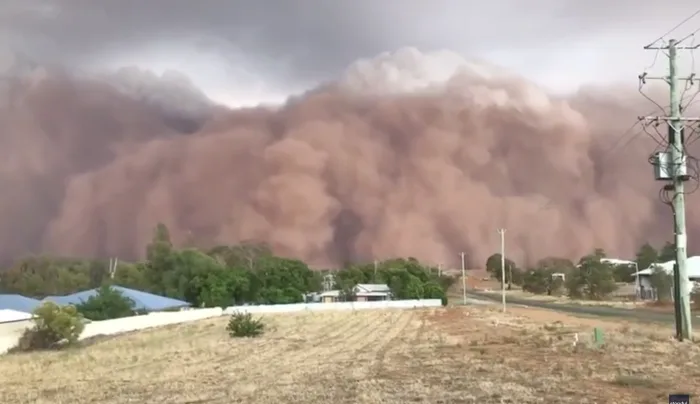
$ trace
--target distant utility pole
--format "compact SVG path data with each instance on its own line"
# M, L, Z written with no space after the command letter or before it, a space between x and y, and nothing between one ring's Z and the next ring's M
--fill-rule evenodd
M378 261L376 260L374 260L374 269L373 282L376 283L376 278L378 267Z
M507 311L506 310L506 295L505 262L505 235L506 229L501 228L497 230L500 235L501 247L501 274L502 278L501 282L502 292L502 304L503 312Z
M682 113L681 98L679 92L679 81L693 85L694 73L686 78L679 78L677 70L677 51L684 49L696 49L700 46L682 47L678 46L680 42L672 38L666 46L658 46L648 45L644 49L661 51L668 50L667 55L669 59L669 75L665 77L647 77L646 72L639 76L641 86L648 80L662 80L668 83L670 88L670 111L669 116L652 116L638 117L646 124L657 124L663 122L669 125L667 150L654 153L653 160L656 180L672 182L665 186L663 190L674 191L670 204L673 210L674 224L674 233L676 253L676 264L674 268L674 289L678 297L675 301L676 311L677 336L680 340L692 338L692 323L690 305L690 283L687 270L687 242L685 217L686 211L685 203L684 184L691 177L687 174L685 144L683 127L686 123L700 121L700 118L683 118Z
M466 253L462 252L460 253L461 259L461 269L462 275L463 297L463 304L465 305L467 304L466 283L466 277L465 258L465 254Z

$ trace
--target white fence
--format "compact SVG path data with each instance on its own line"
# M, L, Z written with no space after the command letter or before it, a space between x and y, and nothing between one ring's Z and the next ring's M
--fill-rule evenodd
M381 309L402 309L436 307L441 307L441 299L427 299L425 300L403 300L364 302L307 303L278 305L234 306L225 309L215 308L195 309L177 312L156 312L137 316L101 321L94 321L87 324L80 338L84 339L100 335L112 335L127 332L218 317L235 313L268 314L279 313L305 312ZM13 327L7 330L0 327L0 355L16 345L22 330L32 324L28 323L23 327Z
M230 315L235 312L239 312L255 314L280 313L298 312L305 311L331 311L356 310L402 308L402 309L432 307L439 307L443 304L440 299L425 299L423 300L398 300L380 301L358 302L311 303L307 303L276 305L242 306L235 306L229 307L224 310L224 314Z

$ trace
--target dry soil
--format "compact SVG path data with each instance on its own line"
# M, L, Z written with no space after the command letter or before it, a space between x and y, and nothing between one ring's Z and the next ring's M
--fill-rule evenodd
M658 403L666 401L670 392L700 393L700 344L675 342L668 337L672 331L639 324L609 323L592 319L581 319L547 311L518 308L505 315L489 307L284 314L264 317L268 330L264 336L251 339L231 339L225 331L226 319L221 318L97 340L88 346L67 351L9 355L0 358L0 403L74 404L115 403L303 403L307 404L324 403L539 403L544 402L579 403ZM592 329L597 326L605 331L605 344L597 348L592 342Z

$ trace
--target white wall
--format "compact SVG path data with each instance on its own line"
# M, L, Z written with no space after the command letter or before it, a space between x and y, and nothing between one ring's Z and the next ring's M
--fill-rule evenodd
M110 335L156 327L187 322L222 316L224 311L220 308L206 308L204 309L197 309L178 312L155 312L144 315L101 321L94 321L86 325L80 339L90 338L99 335Z
M229 307L224 310L217 308L194 309L177 312L156 312L143 315L103 321L94 321L87 324L79 339L83 339L101 335L110 335L168 325L181 323L223 316L239 312L258 314L285 313L311 311L354 310L381 309L405 309L427 307L441 307L441 299L423 300L383 301L365 302L308 303L278 305L240 306ZM0 355L17 344L18 338L25 329L33 325L32 320L23 322L0 324Z
M318 303L306 303L275 305L241 306L235 306L229 307L224 310L224 314L229 315L235 312L241 312L255 314L299 312L302 311L323 311L356 310L379 309L400 308L405 309L409 308L430 307L439 307L443 304L440 299L425 299L421 300L396 300L384 301L350 302Z
M10 349L17 345L18 341L24 330L33 326L34 322L31 320L0 323L0 355L6 353Z

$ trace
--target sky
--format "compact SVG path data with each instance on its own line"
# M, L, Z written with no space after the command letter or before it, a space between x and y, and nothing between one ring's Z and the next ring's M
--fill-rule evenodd
M481 2L462 0L384 0L325 1L317 0L269 0L257 2L238 0L203 0L195 3L185 0L63 0L5 0L0 7L0 29L6 42L41 61L58 62L88 70L101 70L134 65L156 71L177 70L187 75L213 99L232 105L279 101L338 75L355 60L410 45L424 51L450 49L469 59L489 61L513 70L556 92L571 92L585 84L607 84L614 82L635 85L639 73L652 64L654 53L641 48L696 11L697 1L676 0L673 7L666 7L662 2L621 0L610 2L599 0L542 0L527 2L508 0ZM700 15L674 33L683 37L700 25ZM664 72L660 60L652 70Z
M574 259L600 245L618 256L631 257L640 243L668 240L670 210L658 201L658 182L654 182L647 155L662 146L630 125L654 107L637 92L638 74L664 75L667 59L642 48L697 11L697 2L675 0L672 8L652 1L495 0L483 3L464 0L240 0L1 0L0 13L0 187L17 191L0 195L0 259L37 251L130 259L141 256L156 223L166 223L177 244L195 240L205 246L261 239L281 253L318 263L412 255L432 262L456 260L461 250L482 263L495 249L497 227L508 227L509 251L526 263L554 253ZM679 39L700 28L700 12L672 34ZM689 235L700 241L700 212L688 211ZM683 52L682 75L693 69L692 52ZM234 108L281 102L305 92L277 108ZM668 86L659 82L659 103L668 104ZM214 107L204 95L233 108Z

